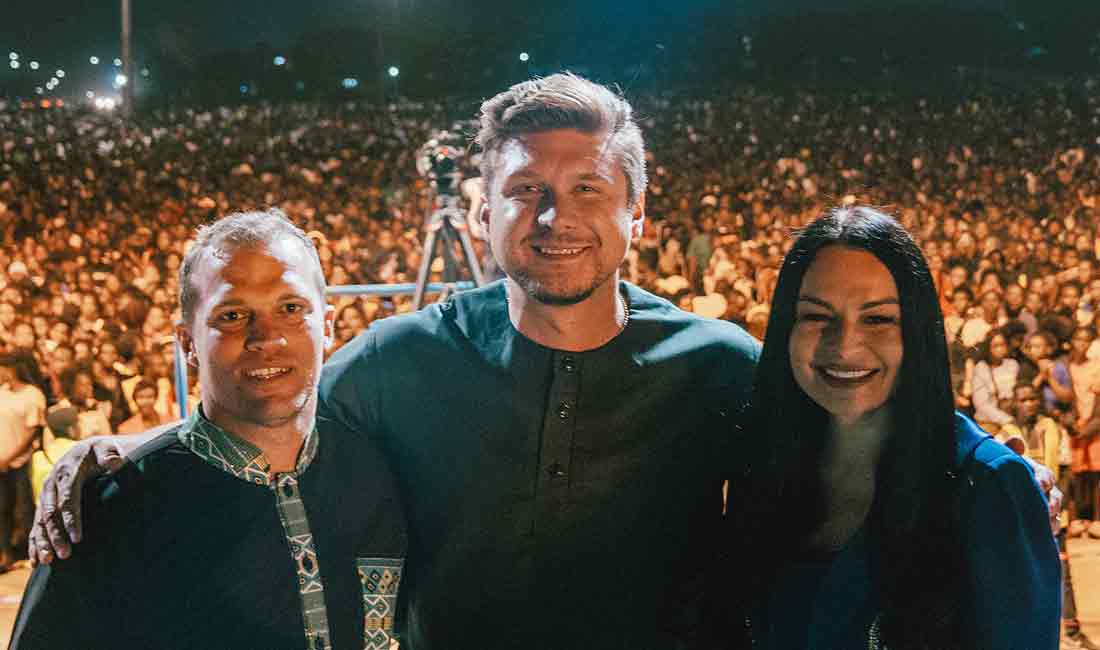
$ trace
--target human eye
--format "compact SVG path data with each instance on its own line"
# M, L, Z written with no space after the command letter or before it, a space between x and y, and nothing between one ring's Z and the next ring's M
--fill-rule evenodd
M531 183L524 184L519 184L514 186L509 190L508 195L512 197L522 198L534 196L542 193L542 187L539 185Z
M870 325L892 325L897 323L898 321L897 317L889 314L871 314L864 317L865 322Z
M244 322L248 318L248 314L244 310L234 309L218 312L214 318L215 323L220 326L234 326Z
M308 305L302 302L296 301L283 303L282 308L283 313L292 318L300 318L304 316L308 313L309 309Z
M798 314L797 319L804 322L827 322L832 318L827 314L822 312L808 311L803 311Z

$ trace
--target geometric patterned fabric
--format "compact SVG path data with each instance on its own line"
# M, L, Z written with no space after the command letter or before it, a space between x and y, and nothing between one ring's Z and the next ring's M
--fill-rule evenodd
M362 587L365 619L364 626L365 631L364 646L365 650L388 650L396 641L393 637L394 617L404 560L399 558L357 558L356 563Z
M298 579L307 647L313 650L328 650L332 648L324 597L324 591L313 538L299 488L298 478L316 456L318 445L318 436L316 428L306 437L294 471L271 475L269 462L257 447L233 435L206 419L200 405L179 429L178 436L182 443L203 460L239 479L270 488L275 496L277 509L286 535Z

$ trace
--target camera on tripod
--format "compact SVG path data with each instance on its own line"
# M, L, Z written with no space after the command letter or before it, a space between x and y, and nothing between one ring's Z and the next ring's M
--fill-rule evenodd
M460 206L463 180L462 165L467 151L461 123L456 123L451 130L438 131L416 152L416 166L418 173L429 181L435 192L433 211L426 219L424 245L413 298L413 306L418 309L423 305L431 264L438 253L442 256L444 281L452 283L458 280L459 271L454 249L458 246L475 286L483 286L484 280L471 238L467 221L467 213ZM441 297L448 294L445 290Z
M419 174L431 182L439 195L453 196L458 193L462 178L462 163L466 154L466 144L458 124L449 131L439 131L418 150L416 160L416 167Z

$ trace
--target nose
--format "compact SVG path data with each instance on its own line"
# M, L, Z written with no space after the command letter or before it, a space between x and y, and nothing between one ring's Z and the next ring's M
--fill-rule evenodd
M277 326L272 316L266 315L254 315L249 323L245 344L246 350L261 352L288 346L288 341Z
M546 191L539 201L536 212L536 225L540 228L548 230L560 229L564 227L570 227L570 211L563 208L562 202L557 200L555 193L551 191Z
M836 318L825 330L822 343L830 358L841 360L846 358L847 354L863 344L863 334L855 323L845 318Z

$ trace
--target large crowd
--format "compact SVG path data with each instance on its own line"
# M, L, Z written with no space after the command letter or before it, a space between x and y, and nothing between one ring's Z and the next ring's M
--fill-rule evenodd
M1100 298L1100 85L1083 80L1016 90L935 93L832 90L768 91L744 87L635 97L650 152L645 232L626 261L624 277L692 312L738 322L759 339L765 334L770 298L791 233L833 205L858 202L885 206L916 236L938 281L958 407L1004 436L1019 430L1016 388L1027 383L1040 393L1042 414L1058 426L1042 461L1061 469L1078 519L1100 519L1100 406L1100 343L1096 318ZM0 347L14 384L36 387L48 405L47 423L73 437L141 430L178 416L172 346L181 258L197 226L229 212L275 205L311 234L330 285L413 282L420 262L424 221L434 208L431 184L416 172L416 150L438 131L474 114L475 102L404 103L378 107L356 104L254 104L209 110L167 109L125 120L116 115L75 109L29 110L13 104L0 107ZM376 319L411 309L409 296L358 298L335 298L337 346ZM6 470L20 461L15 453L0 457ZM432 278L443 278L442 264L435 263ZM198 393L191 378L189 405Z

